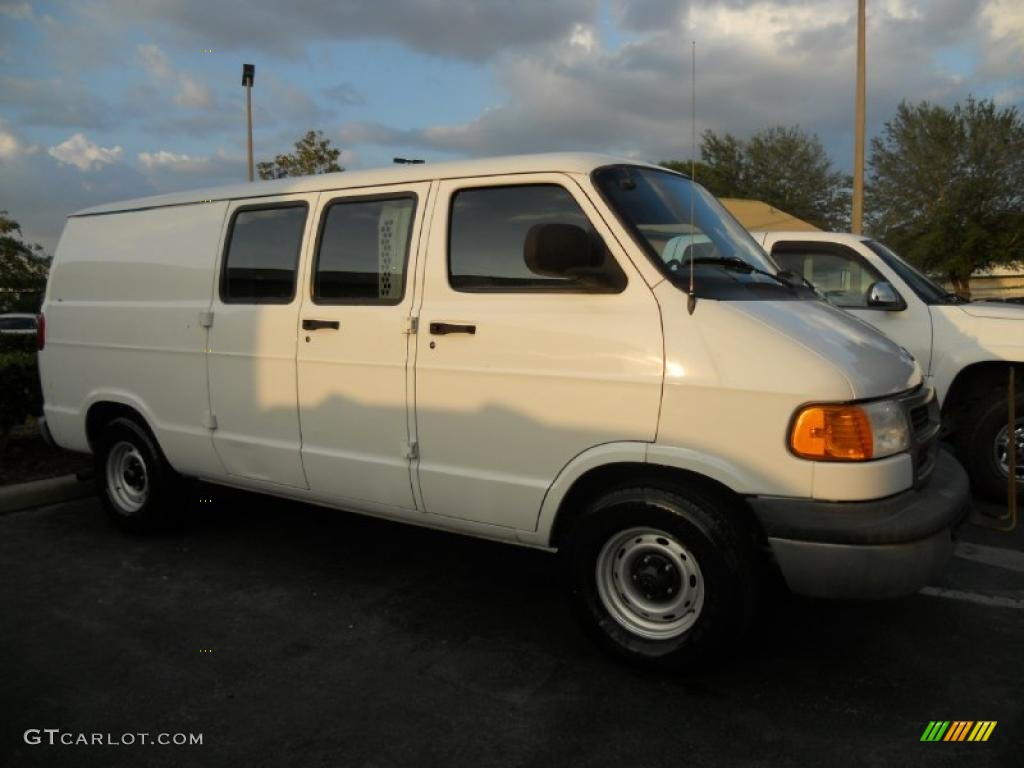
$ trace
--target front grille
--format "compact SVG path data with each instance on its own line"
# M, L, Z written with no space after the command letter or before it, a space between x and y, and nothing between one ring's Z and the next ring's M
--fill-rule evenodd
M911 427L911 440L910 453L913 465L915 487L920 487L926 483L934 469L938 450L938 437L941 425L940 414L934 390L928 387L922 387L898 400L904 409Z
M910 410L910 418L912 429L915 434L927 427L929 420L928 413L928 409L926 405L914 407Z

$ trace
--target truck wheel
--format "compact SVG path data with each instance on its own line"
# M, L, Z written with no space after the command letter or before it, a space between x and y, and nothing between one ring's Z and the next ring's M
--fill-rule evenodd
M95 452L95 477L101 502L112 520L122 529L132 533L148 533L166 529L181 509L180 478L169 465L148 431L131 418L121 417L111 421L102 431Z
M568 557L573 591L582 621L608 651L629 660L661 667L682 668L691 665L739 634L749 621L755 599L754 555L748 540L714 500L689 489L670 490L642 487L614 491L594 501L570 534Z
M975 491L993 501L1006 502L1008 493L1008 452L1010 433L1007 422L1008 399L1006 387L995 387L989 396L973 402L963 416L961 432L958 442L958 453L968 472ZM1017 457L1017 480L1018 494L1024 493L1024 392L1016 396L1016 417L1015 434Z

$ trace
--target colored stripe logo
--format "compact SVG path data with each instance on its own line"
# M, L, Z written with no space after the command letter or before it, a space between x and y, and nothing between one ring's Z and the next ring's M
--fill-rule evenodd
M988 741L998 721L929 721L919 741L953 741L957 742L970 741Z

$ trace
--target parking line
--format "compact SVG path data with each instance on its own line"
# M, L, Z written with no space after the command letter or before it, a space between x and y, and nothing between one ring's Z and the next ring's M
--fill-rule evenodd
M965 542L959 542L955 545L954 554L959 558L1005 569L1024 573L1024 552L1003 548L986 546Z
M932 587L925 587L918 593L928 596L959 600L994 607L1000 607L1024 610L1024 598L1017 598L979 593L952 589L947 589Z

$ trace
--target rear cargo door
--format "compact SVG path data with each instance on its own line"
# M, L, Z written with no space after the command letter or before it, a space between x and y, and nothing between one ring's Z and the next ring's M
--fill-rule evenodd
M407 367L415 329L412 323L414 260L430 186L427 182L351 190L328 191L321 193L314 248L302 289L304 297L299 319L298 378L303 463L311 491L334 500L347 500L359 508L415 509L409 464L416 451L410 438L409 407L412 372Z
M233 202L229 210L215 285L207 356L210 393L209 427L213 428L214 445L229 475L291 487L308 488L301 462L296 377L297 328L301 298L298 288L301 256L310 237L316 194L297 194Z

